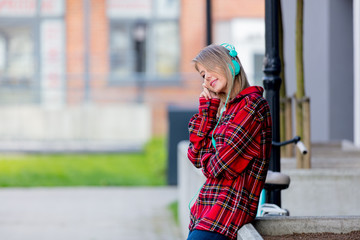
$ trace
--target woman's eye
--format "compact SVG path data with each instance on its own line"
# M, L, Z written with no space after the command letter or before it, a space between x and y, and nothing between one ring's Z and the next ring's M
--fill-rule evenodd
M205 75L201 75L202 78L205 78Z

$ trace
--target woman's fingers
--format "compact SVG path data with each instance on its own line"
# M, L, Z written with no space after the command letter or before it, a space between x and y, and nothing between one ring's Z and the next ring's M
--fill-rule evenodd
M203 91L201 92L200 97L202 97L206 98L206 100L214 98L218 98L218 95L214 92L210 91L206 86L204 82L202 85L203 87Z
M200 97L203 97L207 99L208 101L206 94L203 92L205 91L201 92Z
M211 99L210 94L204 90L203 90L200 95L200 97L204 97L206 100Z
M210 93L205 84L205 83L202 84L203 88L203 92L202 92L204 96L207 100L210 99L211 99L211 97Z
M219 98L217 94L214 92L208 89L206 85L205 84L204 82L202 85L203 86L203 90L200 95L200 97L202 97L206 98L206 100L214 98L218 98L217 99Z
M211 95L209 90L207 88L203 88L205 89L203 90L206 95L207 95L207 99L211 99L212 97L212 95Z
M209 91L210 97L213 98L218 98L217 94L215 92Z

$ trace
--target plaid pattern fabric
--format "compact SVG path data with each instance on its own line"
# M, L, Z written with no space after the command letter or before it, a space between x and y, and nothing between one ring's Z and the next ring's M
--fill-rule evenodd
M246 88L234 99L230 101L214 133L217 151L212 145L211 140L212 132L217 122L216 117L220 101L216 99L207 100L200 97L199 113L194 115L189 122L190 143L188 151L188 157L195 167L200 168L207 179L200 192L195 204L191 207L191 212L189 230L206 230L220 233L231 239L236 239L237 230L243 225L253 220L256 216L257 208L261 191L265 181L270 156L272 137L271 119L269 107L267 102L262 96L264 90L260 87L255 86Z

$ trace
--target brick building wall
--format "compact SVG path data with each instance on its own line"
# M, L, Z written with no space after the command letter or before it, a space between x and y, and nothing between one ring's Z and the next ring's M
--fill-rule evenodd
M152 112L152 134L163 136L167 134L168 125L167 120L167 110L170 104L191 108L196 108L198 103L198 97L201 91L201 79L195 71L191 61L206 44L206 0L181 0L180 5L179 33L180 39L180 70L181 74L180 81L175 83L155 84L147 84L144 90L144 103L150 107ZM89 55L90 97L91 101L97 104L125 102L134 103L138 94L136 86L115 86L108 83L107 78L109 71L109 21L106 14L106 0L91 0L89 16ZM85 79L84 75L85 67L85 21L83 0L66 0L66 45L67 87L67 100L69 104L81 104L84 100ZM212 0L213 22L243 17L250 18L264 17L264 0L225 0Z
M84 87L84 81L83 74L85 69L84 64L84 53L85 49L84 40L84 20L83 1L75 1L67 0L66 3L65 17L66 27L66 54L67 88L67 101L71 104L76 103L82 101L83 97L83 91L81 91Z

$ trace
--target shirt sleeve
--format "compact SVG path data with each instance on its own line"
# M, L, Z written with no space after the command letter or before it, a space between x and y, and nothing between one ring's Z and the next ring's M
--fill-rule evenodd
M199 168L203 166L201 166L201 160L204 154L213 154L214 150L211 146L211 136L210 132L212 131L216 124L216 116L220 102L220 100L215 98L208 100L202 97L199 100L199 113L194 115L191 119L189 123L189 135L190 143L188 151L188 157L195 167Z
M260 151L261 131L261 122L256 116L256 111L252 104L248 103L237 112L233 120L228 123L227 129L224 138L224 143L217 147L217 152L210 152L203 154L201 160L200 160L204 175L208 178L216 178L220 176L230 179L235 178L244 171L253 158L258 156Z

